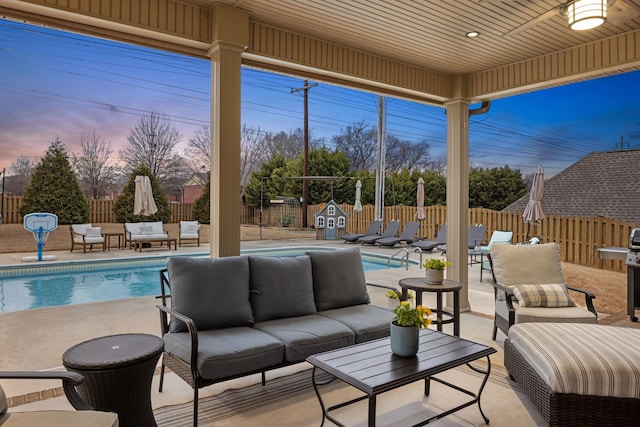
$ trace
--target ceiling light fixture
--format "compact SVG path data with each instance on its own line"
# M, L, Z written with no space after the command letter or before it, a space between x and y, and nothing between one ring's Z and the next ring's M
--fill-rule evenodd
M591 29L603 24L606 20L607 5L608 1L606 0L578 0L567 5L568 20L569 28L573 30L586 30Z
M479 36L480 34L479 32L475 31L471 31L464 34L469 38L474 38Z

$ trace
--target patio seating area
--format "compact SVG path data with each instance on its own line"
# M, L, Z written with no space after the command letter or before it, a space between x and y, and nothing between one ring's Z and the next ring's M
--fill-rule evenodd
M69 348L76 344L93 338L115 334L138 333L160 336L156 307L158 300L152 296L110 302L74 305L0 314L5 339L14 343L0 358L2 370L63 370L61 356ZM469 266L469 299L472 310L461 313L461 337L496 348L497 354L490 356L494 367L491 381L500 382L502 386L495 388L490 384L484 394L487 416L492 420L491 425L503 425L498 402L492 402L492 393L500 393L517 403L513 413L522 416L520 425L537 425L542 419L536 410L519 391L517 384L508 382L503 367L504 336L491 341L494 306L494 291L492 285L479 282L479 265ZM172 372L165 374L163 393L158 393L159 369L153 379L151 397L153 409L160 426L189 425L192 406L193 390ZM64 397L47 398L53 388L49 382L36 381L3 381L3 386L16 410L72 409ZM316 425L322 417L309 380L307 389L311 394L311 402L300 402L295 399L273 401L273 407L276 412L294 408L294 412L310 417L314 422L300 420L300 424L282 424L287 425ZM218 400L211 397L231 392L236 388L252 387L261 381L258 375L217 384L201 389L200 401L209 399L217 405L231 405L236 398ZM408 268L384 269L365 273L367 281L397 287L399 279L425 275L424 270L413 264ZM136 252L128 250L84 253L56 252L60 261L91 258L167 255L167 250ZM302 239L298 240L242 242L242 249L254 249L301 245L331 246L344 250L343 243ZM272 372L273 377L282 377L285 382L287 377L307 368L306 363ZM176 253L209 253L208 243L198 247L177 247ZM372 304L386 306L385 291L371 291ZM187 405L181 416L183 424L167 421L172 410L178 411L179 405ZM22 254L0 254L0 264L10 264L21 258ZM361 250L389 255L389 249L367 246ZM256 412L256 419L245 418L244 422L264 422L262 417L278 416ZM424 305L435 307L435 295L424 293ZM213 425L206 419L209 406L201 404L203 418L200 425ZM22 404L28 397L38 396L33 403ZM444 325L444 332L453 333L453 325ZM257 407L245 408L241 411L257 410L260 405L254 402ZM411 253L411 259L418 260L419 253ZM476 408L468 416L478 417ZM439 257L439 252L422 256ZM274 379L271 375L267 379L267 386ZM47 323L46 331L38 326ZM216 420L215 425L227 425ZM463 410L459 416L466 417ZM223 418L227 415L216 415Z

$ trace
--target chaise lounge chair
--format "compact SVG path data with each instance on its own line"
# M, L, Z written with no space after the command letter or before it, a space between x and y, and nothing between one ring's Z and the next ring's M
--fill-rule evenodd
M394 248L395 244L405 241L408 245L413 242L416 238L416 234L418 231L420 224L419 222L408 222L405 226L400 236L396 237L383 237L375 241L375 244L377 245Z
M468 234L468 248L473 249L482 243L484 239L484 234L486 233L487 227L482 225L474 224L469 227ZM447 244L437 246L437 250L442 251L442 255L446 254L447 248Z
M355 233L350 234L350 233L344 235L342 238L345 242L345 243L349 242L354 243L361 237L368 235L372 235L378 233L379 230L382 224L382 220L374 220L363 234Z
M357 242L361 243L362 245L367 244L375 244L376 241L382 238L394 238L399 230L400 225L400 221L395 220L389 222L386 228L382 234L365 235L365 236L358 238Z
M431 251L438 246L446 244L446 224L443 224L440 229L438 233L433 241L423 240L418 240L412 243L411 242L411 246L417 249L419 249L423 252L427 251Z

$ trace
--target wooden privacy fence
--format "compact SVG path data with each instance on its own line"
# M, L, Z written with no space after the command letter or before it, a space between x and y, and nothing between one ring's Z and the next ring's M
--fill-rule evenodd
M595 217L569 217L548 215L540 224L530 225L522 222L522 213L497 211L480 208L469 209L469 224L482 224L487 226L486 241L490 238L492 232L496 230L508 230L514 232L513 242L522 242L534 236L540 236L544 242L557 242L560 246L563 261L576 264L618 271L626 271L624 263L619 261L597 259L597 249L603 247L628 247L630 231L640 225L615 220L599 216ZM293 215L292 228L302 228L301 206L273 205L262 209L262 221L260 221L260 209L242 205L241 210L241 220L243 224L262 225L272 227L279 227L282 214ZM446 223L446 206L427 206L425 210L426 217L421 223L418 236L433 239L441 225ZM363 212L355 213L351 204L340 204L340 208L348 214L347 232L363 232L374 218L374 206L370 205L363 206ZM113 223L117 222L113 213L114 200L91 200L91 223ZM22 204L22 196L4 196L3 224L22 224L22 217L18 212ZM384 212L385 222L395 218L404 224L409 221L415 221L416 207L400 205L385 207ZM192 219L192 203L170 203L171 223ZM324 204L308 206L308 224L310 228L314 223L314 215L322 209Z

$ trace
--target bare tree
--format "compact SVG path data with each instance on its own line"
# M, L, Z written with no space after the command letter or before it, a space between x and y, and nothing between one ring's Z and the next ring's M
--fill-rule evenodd
M34 169L38 165L33 160L21 154L9 168L9 175L6 180L5 185L5 192L9 194L20 195L24 194L24 191L29 182Z
M162 186L172 178L184 174L184 163L182 157L174 151L182 137L177 129L173 127L165 116L153 112L140 118L140 122L132 129L127 139L128 145L119 151L120 157L126 164L125 168L127 173L140 166L147 166Z
M211 143L210 126L203 126L189 139L185 158L187 158L194 173L205 172L210 169L211 161L210 149Z
M385 162L387 171L393 171L397 172L403 169L426 169L429 165L429 145L425 140L418 143L412 143L411 141L401 140L394 136L388 135L386 143L386 155Z
M261 162L263 163L276 156L280 155L287 159L294 159L303 154L304 148L304 131L301 127L287 133L283 131L276 134L268 133L263 136L263 145ZM309 135L309 149L318 149L321 145L322 141L313 137L310 130Z
M254 129L247 126L243 125L241 132L241 164L240 168L241 176L241 185L243 189L253 172L259 169L264 160L265 142L265 134L259 129ZM244 195L244 190L242 192Z
M106 194L115 184L119 171L118 167L110 163L110 159L112 151L111 143L97 136L95 132L91 133L82 133L80 136L81 152L78 154L72 154L71 164L85 196L96 199Z
M333 142L338 150L347 154L351 161L353 168L358 171L371 170L375 167L376 163L377 143L377 130L366 125L364 121L351 125L345 129L342 134L336 135L332 138Z

